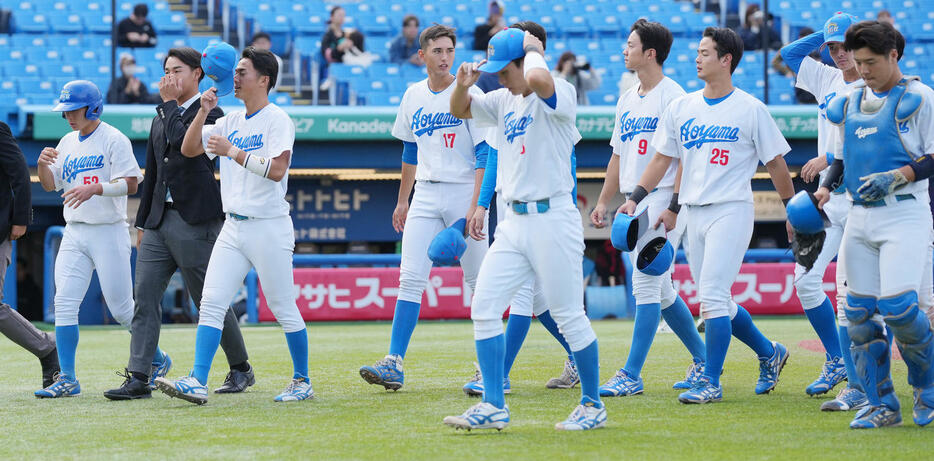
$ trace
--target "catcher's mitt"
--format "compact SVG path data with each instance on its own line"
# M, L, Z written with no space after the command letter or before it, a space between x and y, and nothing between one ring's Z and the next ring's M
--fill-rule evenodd
M795 233L791 246L794 256L796 262L802 266L808 271L813 267L821 251L826 235L824 230L814 234Z

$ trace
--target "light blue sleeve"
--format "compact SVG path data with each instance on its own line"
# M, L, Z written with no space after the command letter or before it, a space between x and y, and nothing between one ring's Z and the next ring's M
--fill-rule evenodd
M475 146L475 156L476 158L475 169L487 168L486 167L490 147L485 141L483 141Z
M403 141L404 149L402 155L402 162L408 164L417 165L417 145L415 142L411 142Z
M779 51L785 63L796 73L798 73L802 62L812 52L816 50L822 45L824 38L822 30L799 39L783 47Z
M489 209L495 189L497 172L498 151L488 145L488 152L486 162L486 166L477 204L479 206Z
M574 184L572 191L572 196L575 206L577 205L577 189L576 166L576 146L572 147L571 158L571 164L572 180Z

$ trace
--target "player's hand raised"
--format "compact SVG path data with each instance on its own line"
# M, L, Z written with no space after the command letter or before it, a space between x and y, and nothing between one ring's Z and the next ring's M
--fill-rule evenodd
M55 161L57 159L58 153L56 149L50 147L46 147L41 151L37 161L38 165L48 167L52 165Z
M232 146L231 142L226 138L222 136L216 135L212 135L209 139L206 147L207 151L215 154L221 156L227 156Z
M165 74L160 80L158 84L159 92L160 96L164 102L172 101L173 100L177 101L179 96L181 95L181 81L175 78L174 74Z
M212 87L207 90L202 94L201 101L201 105L200 110L207 113L214 109L218 104L218 99L216 93L217 89Z
M811 182L818 177L819 173L828 167L827 159L825 155L820 155L811 159L801 168L801 178L807 183Z
M473 212L472 216L468 218L467 226L468 234L474 239L479 241L484 239L487 235L483 232L487 219L487 208L478 206Z
M102 194L102 184L84 184L75 187L62 194L64 200L63 204L67 207L71 207L76 209L83 203L93 196Z
M606 205L598 203L591 212L590 217L591 222L595 228L602 228L606 226Z
M631 216L633 215L636 209L637 205L634 201L628 199L625 203L618 208L617 213L622 213Z
M526 30L523 41L523 49L527 50L531 47L541 54L543 54L544 47L540 39L532 34Z
M669 209L665 209L661 213L654 226L654 228L658 228L660 225L664 225L665 232L670 232L676 227L677 219L678 215Z
M394 230L399 233L403 232L408 210L409 210L409 204L406 202L399 202L396 207L393 213L392 218L392 222Z
M469 87L474 85L478 80L481 75L481 71L477 68L487 62L484 60L478 63L472 62L465 62L458 68L456 77L457 85L464 87Z

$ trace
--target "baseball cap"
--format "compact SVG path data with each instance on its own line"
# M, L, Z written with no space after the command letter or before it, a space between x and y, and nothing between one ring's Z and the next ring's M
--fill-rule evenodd
M234 70L238 61L238 56L236 50L230 45L224 42L209 44L202 53L201 67L207 77L214 81L214 86L217 90L217 96L223 96L229 94L233 89L233 82Z
M845 38L845 32L850 26L859 21L855 16L841 12L838 12L825 22L823 29L824 42L821 46L821 49L830 42L843 42Z
M487 53L487 62L478 68L482 72L495 73L499 71L510 62L525 55L523 47L525 32L519 29L513 28L507 28L494 35L489 41Z

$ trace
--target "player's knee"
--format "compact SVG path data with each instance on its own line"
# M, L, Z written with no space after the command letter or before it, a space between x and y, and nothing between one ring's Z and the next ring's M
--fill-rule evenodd
M802 305L803 309L807 310L815 308L821 305L826 297L826 295L823 291L821 275L816 271L812 270L804 274L797 279L794 284L797 292L797 295Z
M849 293L847 295L846 307L844 307L845 315L851 325L860 324L865 322L877 311L877 298Z
M201 306L199 314L199 325L204 325L219 329L223 329L224 318L229 307L218 304L212 302L208 302L203 300Z
M483 340L494 337L503 333L503 324L501 319L473 319L474 332L475 336L475 340Z
M878 303L879 311L883 314L885 322L890 325L896 338L903 344L916 344L930 340L931 327L927 316L919 309L916 292L907 292L893 297L881 298Z
M398 299L404 301L420 303L427 282L425 280L410 276L403 275L400 276L400 281Z
M702 301L700 309L701 315L705 320L723 317L727 317L731 318L735 315L735 311L731 312L731 307L729 302L710 303L706 303Z
M580 350L588 346L596 337L589 320L582 309L550 309L551 315L568 344L572 350Z

